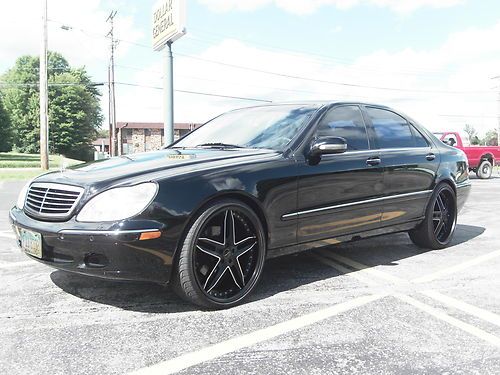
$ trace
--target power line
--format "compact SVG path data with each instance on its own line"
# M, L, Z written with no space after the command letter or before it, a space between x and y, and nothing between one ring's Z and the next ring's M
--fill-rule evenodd
M186 54L177 53L177 55L193 59L225 66L271 75L314 82L338 85L343 86L361 88L365 88L381 90L408 92L431 93L441 93L464 94L470 94L491 93L488 91L463 91L441 90L433 90L411 89L365 85L325 80L289 74L279 73L250 67L227 63L220 61L198 57Z
M204 58L181 53L176 53L176 55L192 59L211 63L238 69L241 69L258 73L294 79L327 84L331 84L341 86L357 88L362 88L379 90L403 92L424 93L451 94L488 94L491 92L478 90L472 91L440 90L413 89L365 85L346 82L340 82L306 77L290 74L279 73L251 67L234 64L231 64L221 61ZM145 48L152 49L151 45L148 45L123 39L115 39L118 41L134 45ZM63 24L57 21L52 20L52 22ZM83 32L89 34L82 29L77 29ZM101 35L100 37L106 37Z
M271 100L246 97L219 94L203 92L186 90L178 89L173 90L177 92L192 94L208 96L234 99L250 101L261 102L272 103L273 101ZM116 84L120 85L138 87L149 88L154 89L163 90L163 87L157 86L145 85L132 83L122 82L116 82Z
M347 65L355 62L353 60L345 59L307 51L291 49L286 49L282 47L278 47L248 39L233 36L200 29L195 27L190 27L190 29L197 30L204 35L212 35L221 38L228 38L264 48L273 51L278 51L289 55L301 57L310 60L309 56L317 56L320 60L333 62L336 64L342 65L351 68ZM391 73L398 73L412 76L426 74L438 74L442 72L442 70L437 70L432 69L428 70L418 69L412 69L407 71L391 71ZM188 38L196 40L202 43L215 45L213 40L205 39L190 34ZM363 70L380 72L381 71L387 72L384 70L373 69L371 64L370 67L363 68ZM445 70L449 69L442 69Z

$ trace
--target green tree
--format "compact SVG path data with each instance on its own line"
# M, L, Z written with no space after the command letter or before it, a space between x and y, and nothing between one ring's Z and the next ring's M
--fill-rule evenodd
M0 152L10 151L12 147L11 126L10 122L10 118L7 113L4 107L3 102L1 95L0 96Z
M493 129L494 130L489 130L486 134L483 140L484 144L488 146L497 146L498 144L497 130Z
M473 125L467 124L464 127L463 131L468 135L468 138L472 145L474 143L472 143L476 136L477 139L477 132Z
M471 140L471 145L480 145L481 143L481 142L480 138L476 135L474 135L474 136Z
M51 153L59 153L69 157L89 159L92 150L91 143L95 137L103 119L99 100L100 94L83 68L77 69L71 68L62 55L50 51L48 57L49 107L49 148ZM39 153L39 92L38 83L39 61L38 57L30 56L21 56L16 62L13 68L7 71L2 78L3 86L2 90L5 100L5 107L11 119L13 138L13 143L20 152Z

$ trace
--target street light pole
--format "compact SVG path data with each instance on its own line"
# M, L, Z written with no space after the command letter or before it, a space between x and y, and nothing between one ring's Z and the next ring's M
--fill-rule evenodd
M42 0L42 30L40 58L39 81L40 130L40 147L41 169L44 170L49 170L49 158L48 135L48 100L47 67L47 0Z
M165 146L169 145L173 143L174 137L174 108L173 85L173 63L172 46L172 42L168 41L167 44L167 48L165 52L165 62L164 85L163 89L164 97L164 144Z

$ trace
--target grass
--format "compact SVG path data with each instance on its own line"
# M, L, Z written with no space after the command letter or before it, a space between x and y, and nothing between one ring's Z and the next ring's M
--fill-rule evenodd
M38 169L27 168L23 169L4 169L0 168L0 181L8 181L25 180L29 180L45 172L44 170ZM56 170L58 169L53 169Z
M40 154L24 154L20 153L10 152L8 153L0 153L0 181L28 180L37 176L45 172L40 167ZM59 155L49 155L49 163L51 170L55 170L59 169L63 157ZM64 158L64 164L67 166L83 163L83 161L68 158Z
M0 153L0 173L6 171L1 171L2 168L40 168L40 154L26 154L10 152L8 153ZM60 166L63 157L59 155L49 155L49 163L51 166L56 168ZM65 165L73 165L77 164L82 163L82 161L73 159L64 158Z

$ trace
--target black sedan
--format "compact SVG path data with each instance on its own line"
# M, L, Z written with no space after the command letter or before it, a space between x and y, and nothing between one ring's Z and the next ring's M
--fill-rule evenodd
M235 110L217 117L163 150L122 156L45 174L29 182L20 193L17 204L9 213L20 247L32 258L62 270L111 279L151 281L162 284L170 283L182 298L202 306L212 308L230 307L242 301L257 285L266 258L349 240L396 232L407 232L414 243L420 247L438 249L448 245L454 233L458 213L470 191L467 160L462 151L444 144L414 120L385 106L346 102L269 105Z

